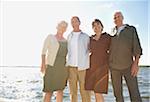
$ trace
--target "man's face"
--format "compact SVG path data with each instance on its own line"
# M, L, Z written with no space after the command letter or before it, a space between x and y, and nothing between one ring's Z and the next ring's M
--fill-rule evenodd
M118 25L122 24L123 20L123 17L121 13L118 12L114 14L114 22L117 26Z
M74 28L79 27L80 23L78 19L75 17L74 16L71 20L72 27Z

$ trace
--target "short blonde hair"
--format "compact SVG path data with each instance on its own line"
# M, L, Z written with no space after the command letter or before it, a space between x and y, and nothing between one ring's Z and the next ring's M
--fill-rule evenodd
M63 20L64 21L60 21L58 24L58 26L66 26L67 28L68 24L67 22Z

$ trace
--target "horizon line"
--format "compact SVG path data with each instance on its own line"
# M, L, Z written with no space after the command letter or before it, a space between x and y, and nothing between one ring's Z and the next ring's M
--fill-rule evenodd
M29 66L25 65L12 65L14 66L10 65L11 66L4 65L6 66L0 66L1 67L32 67L37 68L38 67L39 68L41 66L33 65L27 65ZM150 65L137 65L140 67L150 67Z

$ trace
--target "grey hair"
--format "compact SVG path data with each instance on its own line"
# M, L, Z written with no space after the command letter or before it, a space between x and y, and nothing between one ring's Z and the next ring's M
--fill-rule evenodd
M117 12L114 13L116 14L120 14L124 20L124 17L121 11L117 11Z

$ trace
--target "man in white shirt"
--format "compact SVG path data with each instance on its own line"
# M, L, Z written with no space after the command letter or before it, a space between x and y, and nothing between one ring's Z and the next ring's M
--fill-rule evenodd
M78 83L79 81L80 90L82 101L83 102L91 102L90 96L90 92L86 91L84 87L85 81L86 68L87 70L89 67L89 52L88 48L89 42L89 36L81 31L79 27L80 25L80 21L79 17L75 16L73 16L71 20L71 25L72 23L73 30L68 36L68 54L67 65L69 69L69 84L70 90L71 102L77 102L78 98L77 94L78 90Z

